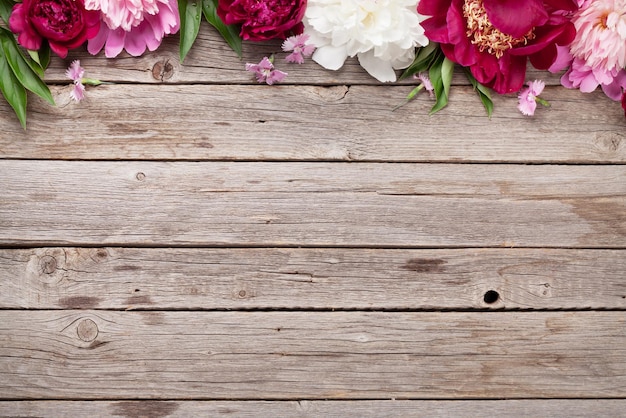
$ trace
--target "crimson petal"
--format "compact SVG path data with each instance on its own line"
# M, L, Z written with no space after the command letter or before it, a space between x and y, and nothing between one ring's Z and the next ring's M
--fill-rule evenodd
M521 37L528 33L532 28L542 25L547 22L549 17L542 0L483 0L483 5L491 23L499 30L514 37Z

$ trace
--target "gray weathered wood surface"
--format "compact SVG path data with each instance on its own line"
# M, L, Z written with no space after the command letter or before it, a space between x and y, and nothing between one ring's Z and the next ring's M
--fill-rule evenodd
M312 63L282 67L290 74L283 86L258 86L242 66L279 49L279 43L246 44L242 61L205 25L186 62L178 63L176 38L168 39L160 50L135 59L124 55L114 61L74 51L66 60L54 59L48 73L57 108L30 96L28 129L23 131L7 105L0 103L0 416L587 416L621 416L626 408L626 125L621 107L598 92L584 95L558 86L560 76L530 71L527 79L544 78L548 85L543 96L553 104L529 119L517 113L515 96L497 96L494 116L489 120L460 72L455 77L449 107L428 117L431 100L425 95L392 113L412 87L410 80L391 85L378 85L351 60L338 72L324 71ZM113 83L88 89L85 102L70 103L64 69L79 57L89 76Z

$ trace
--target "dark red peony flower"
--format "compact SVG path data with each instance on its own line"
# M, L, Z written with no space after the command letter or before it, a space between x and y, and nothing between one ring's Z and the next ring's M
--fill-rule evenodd
M306 8L306 0L219 0L217 12L219 16L226 25L234 24L241 25L240 35L244 40L261 41L275 38L284 39L289 36L302 33L303 29L302 19Z
M440 43L442 50L448 59L470 69L473 76L482 84L494 89L497 93L509 93L518 91L524 85L527 59L538 69L548 69L557 57L557 45L567 45L573 41L576 33L575 27L570 21L568 14L578 9L577 2L573 0L420 0L418 7L418 13L430 17L422 23L426 35L431 41Z
M626 116L626 90L623 94L622 99L622 109L623 107L625 114L625 118Z
M38 50L41 46L44 39L48 41L52 51L62 58L66 57L69 49L75 48L81 45L88 39L95 37L100 29L100 11L85 11L84 0L25 0L22 3L14 5L9 21L9 28L18 35L18 42L27 49Z

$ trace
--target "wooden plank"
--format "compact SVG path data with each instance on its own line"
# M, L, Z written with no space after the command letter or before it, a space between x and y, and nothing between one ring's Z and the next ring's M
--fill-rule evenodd
M585 418L592 416L620 417L626 409L626 399L577 400L534 400L453 401L419 400L345 401L136 401L22 401L0 402L0 415L15 417L45 416L49 418L66 418L72 416L111 417L117 416L130 417L196 417L200 416L259 417L344 417L348 416L369 417L488 417L497 416L518 417L541 416L572 418Z
M2 310L0 314L0 396L4 399L137 399L294 399L487 398L625 398L626 392L626 312L494 312L488 313L454 312L391 313L343 312L203 312L33 311Z
M472 88L460 87L453 90L449 107L432 116L427 116L432 102L425 95L392 113L392 108L401 102L409 90L409 86L271 86L193 85L109 85L88 89L86 100L78 104L69 101L70 85L53 88L58 107L53 107L34 97L30 100L28 129L24 132L7 103L0 104L0 158L68 159L269 160L395 161L440 162L497 162L626 163L626 122L621 107L599 93L586 94L561 88L548 88L543 96L553 104L550 110L541 109L534 118L523 117L516 109L516 100L512 97L495 96L496 112L491 119L487 118Z
M178 36L167 37L157 51L135 58L124 53L115 59L106 59L103 54L93 57L84 48L72 51L64 61L54 56L46 75L48 82L66 82L65 71L72 60L79 59L87 72L87 76L107 81L130 83L167 83L252 84L256 83L252 74L244 70L246 62L258 62L264 57L275 53L276 67L289 73L285 83L292 84L350 84L381 84L363 70L356 59L348 59L340 71L330 71L324 69L309 59L302 65L287 64L283 60L286 55L281 52L281 41L257 42L244 42L242 60L235 54L212 27L203 23L195 45L181 65L179 58ZM558 85L560 75L528 69L527 80L540 78L550 85ZM454 83L468 85L468 81L459 70L454 79ZM400 83L415 83L411 79Z
M454 247L546 247L623 248L626 244L626 198L623 166L517 167L494 165L466 168L465 175L481 173L489 179L492 192L482 193L474 187L468 195L458 167L454 165L449 179L445 168L436 169L440 183L452 183L436 192L429 184L423 189L411 180L430 170L423 166L374 164L311 164L306 172L319 170L317 177L327 176L326 181L335 185L318 189L299 186L298 164L244 163L215 164L197 163L103 162L26 161L6 160L0 166L0 189L3 193L0 209L0 244L8 246L70 245L75 246L227 246ZM569 191L561 194L548 185L545 193L518 194L525 186L516 187L511 175L535 172L525 177L538 179L533 183L539 190L547 181L543 176L548 172L556 173L562 179L570 174ZM275 180L283 173L282 182L292 183L292 188L281 191L264 184L263 170ZM403 171L401 183L394 183L392 173ZM599 185L597 191L585 192L591 184ZM591 177L579 187L575 179Z
M187 249L101 248L42 248L34 249L0 250L0 309L186 309L201 310L226 309L526 309L626 309L626 252L606 250L526 250L522 249L428 250L306 249ZM495 300L489 300L491 290L500 294Z

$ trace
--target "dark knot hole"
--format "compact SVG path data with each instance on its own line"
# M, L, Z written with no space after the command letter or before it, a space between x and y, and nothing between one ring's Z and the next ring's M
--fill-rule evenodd
M488 304L492 304L498 301L500 297L499 293L497 291L493 290L488 290L484 295L484 299L483 297L484 302Z

